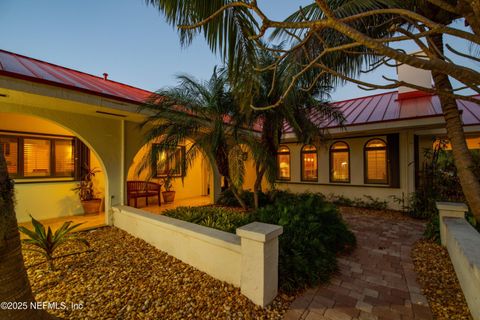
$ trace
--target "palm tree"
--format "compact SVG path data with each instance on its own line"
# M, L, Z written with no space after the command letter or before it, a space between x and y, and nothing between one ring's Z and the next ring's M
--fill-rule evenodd
M145 139L149 143L150 149L139 168L141 170L156 167L158 153L163 152L168 155L169 151L188 140L192 141L185 153L185 161L184 176L197 156L202 152L214 164L243 208L247 208L240 195L243 182L244 168L243 151L238 147L242 142L243 137L247 137L246 130L241 128L242 116L238 106L235 102L227 84L226 75L215 68L211 77L208 81L199 81L187 75L178 76L180 83L177 87L164 89L157 91L142 108L151 114L142 124L142 128L147 128ZM167 158L163 161L171 161Z
M322 97L328 97L329 87L327 83L323 86L317 85L314 90L305 90L301 87L302 81L300 85L290 92L279 106L275 109L257 110L250 110L252 122L261 124L261 133L251 146L252 151L256 164L256 178L254 184L254 204L257 209L259 205L259 195L262 190L262 181L264 177L273 185L277 177L278 167L276 156L286 123L291 127L299 142L306 143L315 143L325 138L323 133L319 126L319 120L334 119L337 123L342 124L344 119L342 113L327 103L323 101ZM233 92L241 92L246 86L250 91L253 87L251 96L251 104L260 107L272 105L281 97L291 77L297 70L292 70L290 63L283 62L274 74L273 71L257 73L256 71L253 75L247 75L247 80L240 80L235 84L242 87ZM257 54L259 67L264 67L272 64L278 57L278 53L260 52ZM253 81L253 85L244 86L245 81ZM311 115L315 115L316 122L312 121ZM241 94L241 98L247 95Z
M13 181L9 179L6 162L3 151L0 148L0 302L21 302L27 304L22 306L22 311L17 308L8 309L6 308L0 308L0 318L7 320L24 320L37 319L41 320L54 319L59 319L42 310L36 310L30 307L30 303L35 301L32 292L24 264L20 239L14 206L14 196Z
M258 24L247 7L234 7L224 11L205 24L197 25L199 21L205 20L218 10L231 2L226 0L202 1L145 0L165 14L167 21L173 25L190 25L192 28L180 29L182 43L188 43L196 33L202 32L212 50L220 52L225 59L232 62L231 76L248 67L256 59L252 45L261 46L252 37L258 29ZM355 0L328 0L327 4L337 17L347 17L358 13L385 7L410 9L419 13L432 21L446 24L463 17L470 26L475 35L480 36L480 21L475 4L466 0L444 1L421 1L377 0L373 1ZM480 182L472 170L473 162L467 147L459 110L455 99L440 95L448 137L452 144L452 149L462 188L468 203L477 221L480 221ZM332 69L351 77L357 75L365 62L374 62L381 58L381 53L362 47L357 47L354 53L339 52L341 54L330 54L326 64ZM375 38L387 37L393 35L390 27L405 23L388 14L361 20L352 25L355 29ZM351 41L348 35L328 29L323 31L331 34L323 34L323 43L315 42L316 37L296 51L321 52L324 44L333 46ZM297 21L322 19L323 13L315 2L290 15L287 21ZM452 85L447 75L435 70L432 74L436 90L453 93ZM443 53L443 35L430 37L426 44L435 57L445 60ZM301 39L280 27L275 35L288 34L291 39Z

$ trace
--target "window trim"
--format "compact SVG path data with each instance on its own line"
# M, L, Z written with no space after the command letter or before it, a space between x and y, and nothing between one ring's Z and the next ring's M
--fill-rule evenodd
M342 140L338 141L336 141L332 143L329 149L329 172L330 170L329 178L329 182L332 183L351 183L351 176L350 155L350 147L348 143ZM335 180L333 176L333 154L335 153L339 153L341 152L347 152L348 158L348 179L346 180ZM344 143L347 147L347 149L341 150L335 150L334 151L333 146L339 143Z
M276 156L277 170L277 175L276 179L279 181L290 181L291 179L292 172L290 171L292 170L291 163L291 153L290 148L286 145L280 145L277 150ZM289 174L288 178L286 177L280 177L279 159L278 155L288 155ZM278 150L283 147L288 149L288 153L287 151L281 152L278 151Z
M390 183L390 169L388 145L386 141L381 138L376 137L368 140L364 145L364 184L387 185L391 184ZM375 150L384 150L386 155L385 159L386 179L381 181L379 180L368 180L368 167L367 152ZM383 147L366 147L372 140L379 140L383 142L385 146Z
M61 135L36 133L15 131L2 130L0 133L0 137L15 138L17 139L18 146L17 163L17 174L10 177L13 179L22 181L25 180L41 180L56 181L54 179L67 179L61 181L68 181L75 180L75 174L77 165L77 161L75 154L76 145L74 136L69 136ZM50 157L49 166L50 174L47 176L25 176L24 171L24 139L43 140L48 140L50 143ZM55 167L55 140L67 140L72 142L72 156L74 164L74 169L71 175L56 175Z
M185 172L185 168L186 162L185 164L186 158L185 160L186 151L186 147L180 145L173 148L172 147L172 151L174 148L175 150L180 149L181 156L180 162L181 160L180 169L180 173L172 174L169 176L178 178L179 177L184 177ZM154 166L155 173L154 177L157 178L164 178L168 176L168 174L159 174L158 171L158 156L157 159L155 167ZM168 161L166 164L167 168L167 171L170 170ZM155 143L154 146L156 145L160 145L159 143Z
M313 144L306 144L302 146L300 153L300 159L301 177L301 181L316 182L318 182L319 177L318 154L318 147ZM303 155L306 154L315 154L316 158L316 164L317 168L316 169L316 174L317 172L316 178L308 178L304 177L304 162ZM315 151L307 151L303 150L308 146L313 146L315 149Z

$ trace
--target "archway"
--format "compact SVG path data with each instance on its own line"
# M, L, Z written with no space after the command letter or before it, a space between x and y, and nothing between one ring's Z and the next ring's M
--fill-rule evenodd
M188 167L186 174L180 169L173 174L172 190L175 190L175 199L173 203L165 203L163 198L160 206L155 199L147 204L144 197L137 200L137 206L150 212L159 213L163 210L179 206L199 206L214 203L215 199L215 192L218 188L218 175L207 156L201 151ZM178 168L184 167L173 162L183 163L185 160L185 153L192 146L192 141L187 140L172 151L174 156L171 164L160 165L152 169L156 171L151 173L149 169L140 170L142 162L151 145L147 144L140 147L133 158L128 168L127 181L148 181L162 185L162 190L164 190L167 166ZM134 206L134 202L127 203L127 199L124 204Z
M9 156L11 172L16 183L17 219L20 223L30 221L29 214L37 219L59 224L67 220L87 222L86 227L108 224L108 211L111 206L110 199L104 195L109 195L109 173L102 158L92 144L80 134L59 121L25 112L0 112L0 133L2 144ZM86 145L85 152L88 152L89 167L98 167L100 171L94 178L94 189L98 197L102 198L101 214L82 217L83 211L78 195L72 190L79 182L74 172L82 165L78 160L76 150L80 143Z

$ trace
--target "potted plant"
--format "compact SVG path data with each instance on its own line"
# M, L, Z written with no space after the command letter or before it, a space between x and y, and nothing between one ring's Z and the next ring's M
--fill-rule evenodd
M165 203L170 203L174 201L175 195L175 191L171 189L173 188L172 185L173 178L171 174L170 173L166 173L168 174L162 179L163 181L163 186L165 190L165 191L162 192L162 196Z
M76 192L77 192L80 198L83 209L85 214L90 214L99 213L101 204L101 199L95 197L93 179L95 176L95 174L101 172L96 168L86 168L86 171L82 179L75 189L71 189Z

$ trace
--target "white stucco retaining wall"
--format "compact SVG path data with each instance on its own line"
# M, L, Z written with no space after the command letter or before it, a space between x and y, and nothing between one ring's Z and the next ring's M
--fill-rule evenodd
M210 275L215 278L229 283L241 288L242 293L258 305L266 306L277 296L278 280L278 237L283 231L282 227L255 222L239 228L236 235L191 223L169 217L154 214L138 209L126 206L118 206L113 208L113 225L123 230L134 236L142 239L159 249Z
M480 235L464 218L464 214L468 209L466 205L453 203L436 203L439 210L440 216L441 242L447 248L458 279L471 313L473 319L480 320Z

